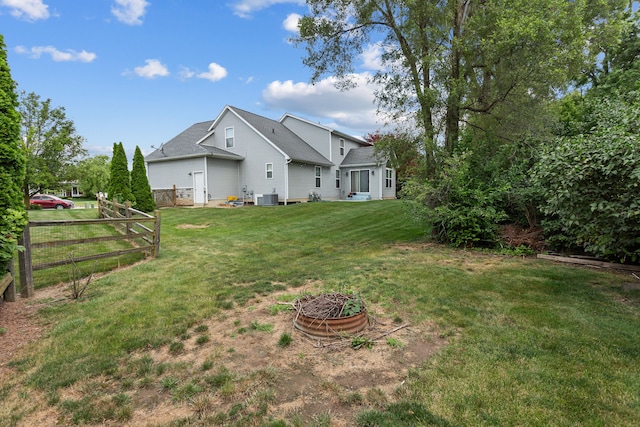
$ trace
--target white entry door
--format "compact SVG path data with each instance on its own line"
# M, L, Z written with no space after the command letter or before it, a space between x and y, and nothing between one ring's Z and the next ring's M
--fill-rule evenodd
M205 202L204 174L201 170L200 172L193 172L194 186L194 204L204 204Z

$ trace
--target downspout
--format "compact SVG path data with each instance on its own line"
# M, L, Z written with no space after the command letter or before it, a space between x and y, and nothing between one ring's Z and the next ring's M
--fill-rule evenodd
M292 161L292 159L286 156L285 161L284 169L285 177L284 175L285 181L285 187L284 204L286 207L288 200L289 189L289 185L288 174L289 174L288 170L288 166Z
M378 164L379 176L379 199L382 200L383 200L383 168ZM386 178L386 174L385 172L385 176L384 178Z
M206 156L204 158L204 201L204 206L208 206L209 199L208 198L208 160Z

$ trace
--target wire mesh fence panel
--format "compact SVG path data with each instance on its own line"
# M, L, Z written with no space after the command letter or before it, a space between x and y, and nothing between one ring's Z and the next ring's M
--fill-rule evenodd
M159 218L129 208L123 215L118 214L118 218L38 220L29 221L28 230L28 240L25 244L25 255L29 260L29 273L24 271L25 277L30 277L36 288L46 287L61 282L67 282L96 273L112 270L123 265L130 265L150 255L156 256L159 245Z
M31 240L31 255L33 271L33 279L36 287L48 286L56 283L69 281L73 273L70 262L74 261L82 278L93 273L108 271L119 267L137 262L145 257L145 252L130 250L150 245L140 237L123 240L120 228L108 223L97 224L59 225L36 226L30 228ZM118 255L101 258L100 255L119 252Z

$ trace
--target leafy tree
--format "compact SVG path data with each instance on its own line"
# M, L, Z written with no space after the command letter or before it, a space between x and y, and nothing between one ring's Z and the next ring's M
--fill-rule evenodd
M119 143L114 143L113 150L113 155L110 167L110 175L108 196L110 200L117 201L121 203L128 201L134 203L135 200L131 191L131 186L130 175L128 169L128 164L125 151L121 142Z
M54 189L60 187L62 182L70 179L71 168L86 151L83 147L84 138L76 134L75 123L66 117L66 113L63 107L52 108L50 98L42 102L40 96L33 93L20 92L19 111L22 117L21 124L21 135L27 159L27 166L25 178L22 187L23 195L26 206L31 195L46 189Z
M18 100L7 59L3 35L0 34L0 274L4 271L6 262L11 260L17 247L17 239L26 224L25 215L25 206L22 200L21 189L25 171L25 159L20 140L20 117L17 110Z
M639 90L640 68L640 10L632 11L632 1L628 7L618 13L624 18L601 22L596 36L588 45L591 60L588 66L577 80L578 85L586 86L587 88L594 89L602 94L613 89L618 90L623 87L627 90Z
M387 133L385 134L377 133L365 135L364 140L373 144L375 152L381 158L388 159L389 165L395 169L397 174L396 185L396 192L400 193L403 183L412 176L423 174L424 170L421 166L420 161L421 157L416 149L417 145L415 141L415 137L408 134L401 134Z
M423 165L430 176L435 176L441 140L445 156L451 155L459 142L461 126L473 126L480 130L490 130L502 124L506 118L519 120L524 111L541 106L543 100L553 98L557 89L563 88L583 63L586 42L601 21L614 20L628 2L624 0L586 0L571 2L563 0L520 0L481 2L466 0L424 1L389 0L309 0L310 13L301 19L299 36L294 41L306 47L305 64L313 70L313 82L328 73L334 73L343 88L349 88L355 67L354 61L370 44L377 43L383 51L381 58L383 66L372 79L380 88L375 96L380 109L390 112L392 120L413 118L421 136L417 149L424 157ZM518 125L510 125L509 130L520 130Z
M108 156L104 155L98 155L96 156L87 158L80 161L77 166L76 171L76 175L79 181L79 189L88 197L95 198L99 192L106 192L109 188L110 166L110 160Z
M152 212L155 208L155 204L147 176L144 162L144 158L141 151L137 145L134 155L131 176L131 187L133 195L136 201L136 209L146 212Z

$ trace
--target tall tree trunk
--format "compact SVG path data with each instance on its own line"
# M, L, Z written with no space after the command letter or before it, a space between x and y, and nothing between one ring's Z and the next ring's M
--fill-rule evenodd
M468 0L455 0L455 4L452 16L452 34L450 58L450 64L445 122L445 149L446 153L451 154L458 142L459 138L461 92L460 88L461 48L462 27L468 4Z

